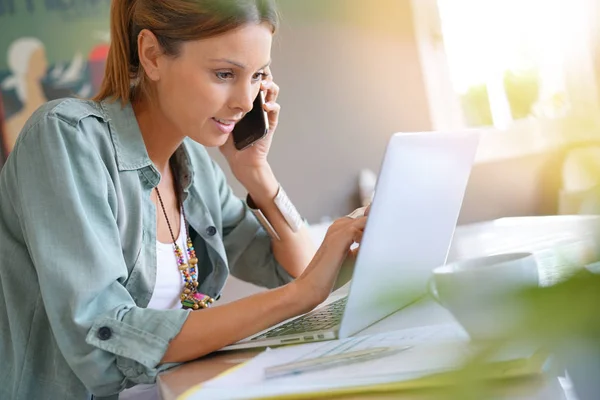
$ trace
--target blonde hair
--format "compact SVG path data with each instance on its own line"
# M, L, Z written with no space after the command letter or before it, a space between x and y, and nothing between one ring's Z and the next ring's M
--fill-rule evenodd
M141 66L138 54L137 38L142 29L148 29L155 35L164 53L174 57L178 56L181 43L188 41L209 38L228 32L248 23L269 23L274 33L278 25L278 16L273 0L112 0L110 22L111 44L106 64L104 78L99 92L94 99L99 100L110 98L120 100L125 104L147 90L147 79Z

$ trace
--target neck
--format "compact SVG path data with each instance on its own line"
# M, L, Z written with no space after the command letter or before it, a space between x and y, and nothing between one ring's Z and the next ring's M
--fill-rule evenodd
M133 109L147 150L149 157L160 173L164 175L169 172L169 160L183 141L184 137L175 133L177 130L168 120L156 105L144 98L137 101L132 104Z

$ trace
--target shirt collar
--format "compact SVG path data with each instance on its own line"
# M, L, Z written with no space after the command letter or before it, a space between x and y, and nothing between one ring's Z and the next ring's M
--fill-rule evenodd
M123 106L121 101L116 101L102 100L100 103L109 120L111 138L115 149L117 165L120 171L137 170L147 167L151 167L158 177L160 176L156 170L147 152L131 103L128 103ZM188 152L184 141L176 151L174 155L176 165L183 191L187 193L193 179L193 172ZM158 184L158 179L156 179L154 185Z
M120 100L115 101L103 100L101 105L108 117L110 128L110 132L116 154L116 159L119 170L136 170L153 164L149 157L132 107L130 103L123 105Z
M194 171L192 167L189 155L186 144L187 138L184 141L176 151L174 155L174 159L176 167L179 172L179 179L181 183L181 187L184 193L184 201L187 196L188 191L193 181Z

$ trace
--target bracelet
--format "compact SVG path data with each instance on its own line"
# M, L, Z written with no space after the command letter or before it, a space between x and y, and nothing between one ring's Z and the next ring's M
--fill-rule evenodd
M250 210L255 216L259 222L267 232L272 239L280 240L279 236L270 223L266 218L260 209L256 208L250 196L248 194L246 202L250 209Z
M274 202L278 209L281 213L293 232L298 232L303 225L303 219L281 186L280 186L277 194L274 200Z
M299 213L281 186L279 186L278 192L274 199L274 203L293 232L299 231L304 222ZM259 222L265 229L270 236L275 239L280 241L280 237L262 212L257 206L249 194L248 193L246 200L248 206Z

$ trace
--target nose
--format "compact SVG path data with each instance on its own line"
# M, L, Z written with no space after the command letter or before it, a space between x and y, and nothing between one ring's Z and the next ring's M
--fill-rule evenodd
M257 85L245 84L239 86L235 91L231 99L230 107L244 114L248 113L253 107L254 100L258 94L259 87Z

